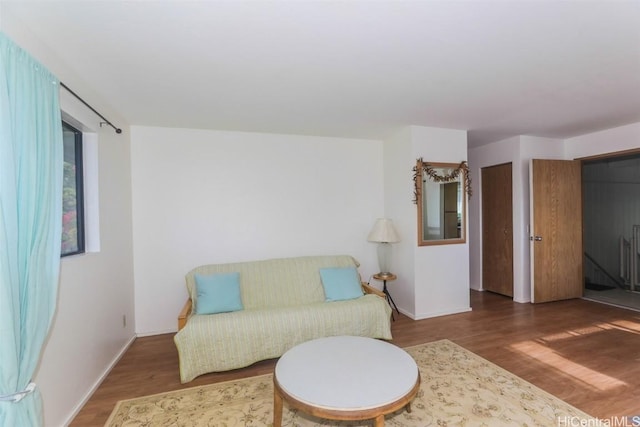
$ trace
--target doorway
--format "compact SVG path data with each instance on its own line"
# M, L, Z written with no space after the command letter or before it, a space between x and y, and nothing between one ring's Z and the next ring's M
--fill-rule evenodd
M640 152L599 158L582 162L584 241L584 299L640 310L640 256L637 251L640 247Z

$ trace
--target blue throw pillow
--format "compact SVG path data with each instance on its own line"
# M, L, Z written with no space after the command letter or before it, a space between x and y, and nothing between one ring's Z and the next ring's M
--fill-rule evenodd
M343 268L324 268L320 269L321 278L325 293L326 301L336 301L354 299L362 296L363 293L358 272L355 267L347 267Z
M195 308L195 314L209 314L238 311L243 309L240 291L239 272L204 275L195 274L196 290L197 294Z

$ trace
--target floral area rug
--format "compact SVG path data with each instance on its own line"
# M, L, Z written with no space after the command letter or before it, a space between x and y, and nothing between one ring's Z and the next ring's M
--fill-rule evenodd
M421 388L411 405L412 413L403 409L386 416L385 425L398 427L497 426L556 426L568 420L587 422L592 418L574 407L486 360L448 340L441 340L404 349L417 361L421 376ZM137 426L225 427L248 426L271 426L273 421L273 380L271 374L163 393L118 402L105 426L112 427ZM318 419L288 408L285 401L282 426L293 427L343 426L371 426L373 421L343 422Z

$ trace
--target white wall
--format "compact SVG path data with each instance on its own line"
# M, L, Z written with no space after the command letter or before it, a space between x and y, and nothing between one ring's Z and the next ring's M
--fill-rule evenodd
M417 241L416 205L412 203L413 193L412 169L415 165L416 159L413 154L412 133L411 127L404 127L398 131L384 142L384 216L392 219L401 241L392 245L392 257L391 270L397 275L397 280L386 283L393 300L401 312L411 317L415 317L415 248Z
M565 140L565 155L567 159L575 159L628 150L636 150L640 148L640 122L628 125L576 137Z
M100 246L96 252L62 258L61 265L58 305L51 333L43 354L41 365L36 378L44 397L45 422L46 426L60 426L71 419L134 337L133 275L131 229L131 196L130 191L129 138L124 134L118 135L110 128L101 130L94 127L97 137L97 190ZM75 118L82 118L84 123L88 123L93 119L77 110ZM64 111L75 110L69 102L61 102ZM127 320L127 325L123 325L123 315ZM92 189L85 187L85 192Z
M132 131L132 167L134 251L136 290L136 329L142 335L177 331L176 317L187 297L183 276L197 265L291 256L341 253L353 255L360 261L363 280L374 273L377 266L374 244L367 242L366 237L376 218L383 214L382 141L269 134L133 126Z
M98 138L98 165L100 252L64 258L61 262L58 303L51 330L34 379L43 395L45 426L63 426L69 422L113 363L134 337L132 239L130 165L130 143L127 123L106 105L102 104L94 89L83 84L83 79L74 74L37 39L8 14L2 13L2 30L17 43L108 118L122 127L123 133L118 135L110 128L99 128L100 119L73 101L61 89L61 106L84 123L87 130L95 132ZM123 328L123 314L130 322Z
M385 215L393 220L401 236L402 241L394 245L394 256L393 267L399 279L387 285L400 311L412 318L418 319L470 310L469 300L468 243L418 247L417 242L417 207L413 202L414 194L413 169L418 158L423 157L426 162L459 163L467 158L467 140L465 131L417 126L402 128L385 142L384 158L385 182Z
M462 312L470 310L469 280L469 245L468 240L463 244L420 246L415 245L414 253L415 259L415 318L420 319ZM424 161L436 163L459 163L467 160L467 131L439 128L411 126L413 155L412 164L407 173L411 173L411 167L415 166L416 159L422 157ZM413 204L414 211L413 217L415 226L414 239L417 239L417 217L415 211L417 207Z

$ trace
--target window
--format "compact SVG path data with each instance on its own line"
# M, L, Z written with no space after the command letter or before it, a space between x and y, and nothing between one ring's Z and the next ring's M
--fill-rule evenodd
M61 256L66 256L85 252L84 221L83 174L82 133L67 123L62 122L64 150L63 202L63 215Z

